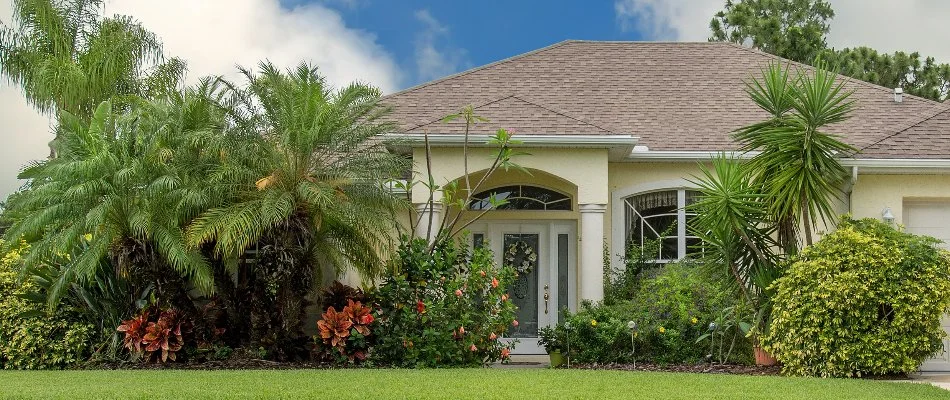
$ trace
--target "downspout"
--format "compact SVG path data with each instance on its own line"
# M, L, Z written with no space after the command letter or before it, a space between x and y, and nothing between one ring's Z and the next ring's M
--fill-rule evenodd
M852 207L852 199L853 189L855 185L858 180L858 166L852 166L851 170L851 177L846 191L848 207L848 213L849 215L853 212Z

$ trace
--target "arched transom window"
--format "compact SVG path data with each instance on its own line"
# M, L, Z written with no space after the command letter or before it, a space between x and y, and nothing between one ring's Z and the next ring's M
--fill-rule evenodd
M685 211L686 206L695 202L700 192L684 189L677 189L644 193L624 198L626 238L625 243L642 247L645 242L659 240L660 244L658 252L655 256L655 260L663 262L684 258L700 241L697 237L689 235L688 225L695 214Z
M474 195L469 205L469 210L487 210L491 209L504 210L521 210L572 211L572 201L568 195L552 190L540 187L527 185L510 185L487 190ZM506 201L497 207L493 207L493 198L496 204L501 201Z

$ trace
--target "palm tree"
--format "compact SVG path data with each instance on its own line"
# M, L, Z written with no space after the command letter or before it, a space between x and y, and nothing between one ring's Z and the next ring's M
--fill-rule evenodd
M758 106L772 115L769 120L739 129L734 135L744 152L757 152L749 162L750 171L769 200L769 209L774 221L780 225L780 231L786 251L792 253L797 245L790 245L788 237L800 220L806 245L812 245L812 228L820 220L826 223L836 218L831 199L840 195L840 187L847 172L839 161L839 157L853 153L856 149L841 141L840 136L825 131L826 126L847 120L855 102L850 99L851 92L844 90L844 82L838 82L835 75L819 60L811 72L800 71L793 80L788 75L788 69L774 64L764 71L762 82L755 78L747 86L747 92Z
M179 87L185 68L184 62L178 59L164 60L161 43L155 35L127 16L100 18L101 0L13 0L13 26L0 24L0 74L22 89L28 101L41 112L57 114L59 110L67 111L80 120L87 121L101 101L112 100L114 108L124 108L138 96L150 96L164 94Z
M384 187L383 182L396 176L408 167L408 160L387 151L386 143L378 137L394 127L380 120L386 110L378 105L379 91L363 84L355 84L333 91L315 68L304 63L284 73L266 61L260 65L259 72L241 69L248 83L243 88L226 81L235 103L231 114L234 136L253 141L256 151L243 153L251 159L233 161L256 170L256 176L250 180L243 176L236 182L223 182L230 187L244 187L233 204L212 209L200 215L188 229L188 240L194 248L211 243L219 256L239 256L255 250L256 266L252 274L252 344L273 350L276 357L288 357L298 336L306 298L322 276L334 275L346 268L353 268L369 279L380 273L394 230L389 215L398 202Z
M19 178L30 180L29 189L10 199L14 222L4 236L11 244L23 237L31 239L31 250L24 260L26 268L39 268L48 263L61 265L48 297L49 306L54 307L71 283L94 278L102 268L114 267L116 272L139 289L152 285L159 300L186 311L194 307L186 293L192 286L210 293L213 287L213 277L207 262L200 254L185 245L182 227L187 221L187 209L182 199L186 189L180 166L194 160L193 154L202 154L189 132L210 129L206 118L189 118L188 108L174 102L142 102L131 112L116 112L108 100L98 106L88 123L66 111L61 112L61 144L65 151L59 157L36 163L24 169Z

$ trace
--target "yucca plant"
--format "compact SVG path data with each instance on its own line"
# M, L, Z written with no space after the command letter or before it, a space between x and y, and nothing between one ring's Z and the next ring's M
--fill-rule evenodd
M762 79L754 78L747 86L747 92L756 105L773 115L769 120L742 128L734 132L743 152L757 152L748 163L750 176L754 176L759 189L769 198L769 213L779 225L786 252L793 253L798 249L790 243L789 234L801 222L805 245L812 245L812 230L819 220L826 223L836 218L831 200L841 195L841 184L847 172L838 159L857 150L843 142L840 136L827 131L827 126L847 120L855 105L852 95L822 61L818 60L811 71L799 70L793 78L787 69L775 63L763 71Z
M324 277L335 277L340 271L351 268L366 278L375 277L381 271L394 229L389 215L400 203L384 187L384 182L397 176L408 167L408 159L388 152L381 135L394 130L393 126L379 120L387 111L378 104L380 93L377 89L356 83L334 91L313 66L302 64L285 72L266 62L256 71L240 69L247 83L241 86L224 80L233 106L230 113L233 135L249 138L255 149L230 160L252 169L256 176L234 175L235 180L218 182L221 186L239 189L233 202L202 213L187 230L192 247L213 246L218 257L237 257L253 250L256 263L251 275L251 341L253 346L268 348L276 358L291 357L300 332L306 297Z

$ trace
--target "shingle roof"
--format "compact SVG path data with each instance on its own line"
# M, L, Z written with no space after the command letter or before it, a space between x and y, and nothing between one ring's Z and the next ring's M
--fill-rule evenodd
M862 158L905 158L944 159L950 157L950 111L943 111L934 114L920 122L883 138L861 150Z
M501 127L523 134L633 134L652 150L712 151L736 149L729 132L767 117L746 95L744 83L772 61L783 61L797 68L812 68L755 50L728 43L564 41L535 51L466 71L386 96L384 102L394 107L393 117L403 133L459 133L465 126L459 122L443 124L440 119L466 105L474 106L478 115L488 118L492 122L476 125L476 133L489 133ZM928 154L928 132L941 132L950 143L950 130L935 121L923 128L912 128L922 121L939 119L934 116L950 109L950 105L905 94L903 103L894 103L892 89L841 76L853 92L858 104L852 118L828 129L846 137L846 141L858 148L877 152L879 158L890 158L888 143L901 143L899 158ZM949 143L933 155L950 157Z

